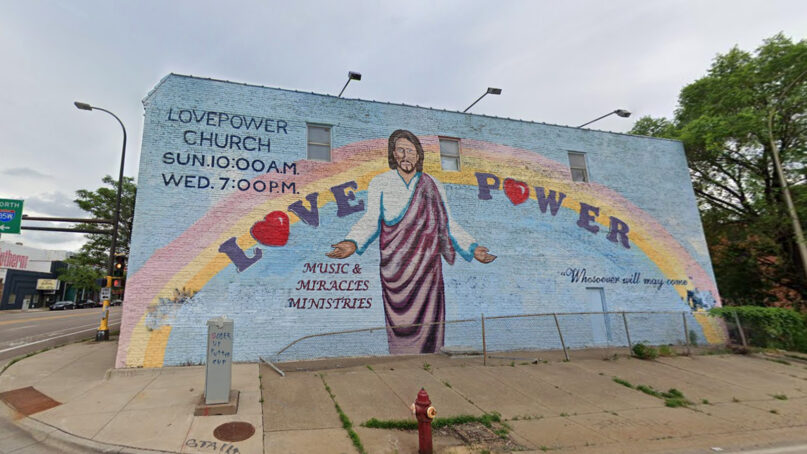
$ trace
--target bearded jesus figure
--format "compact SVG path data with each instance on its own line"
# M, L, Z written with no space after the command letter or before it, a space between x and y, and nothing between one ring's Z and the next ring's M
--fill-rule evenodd
M380 274L390 354L436 353L444 344L445 297L442 269L442 257L450 265L454 264L456 253L469 262L474 259L482 263L491 263L497 257L488 253L488 249L478 245L470 235L452 219L443 186L434 178L422 172L424 153L420 140L411 132L404 130L395 130L388 140L388 159L390 170L373 178L369 184L365 214L351 229L344 241L332 245L333 250L325 255L332 258L345 259L355 253L362 254L375 239L379 238L380 260Z

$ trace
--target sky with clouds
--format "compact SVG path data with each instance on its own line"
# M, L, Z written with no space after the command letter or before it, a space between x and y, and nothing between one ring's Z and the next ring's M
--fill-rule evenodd
M0 0L0 106L0 198L24 199L27 215L87 217L73 202L76 190L98 188L104 175L118 175L122 132L113 118L101 112L79 111L73 104L77 99L115 112L127 127L128 139L125 175L137 177L143 110L141 100L169 72L337 95L349 70L361 72L364 79L349 85L344 96L457 110L463 110L490 86L503 88L502 96L486 96L471 112L564 125L578 125L620 107L634 112L631 118L608 117L591 127L624 133L640 116L672 116L680 88L705 74L713 58L735 46L751 51L779 31L796 41L805 39L807 17L803 0L553 1L248 1L90 1ZM23 235L3 235L2 239L42 248L76 250L84 242L80 234L23 231Z

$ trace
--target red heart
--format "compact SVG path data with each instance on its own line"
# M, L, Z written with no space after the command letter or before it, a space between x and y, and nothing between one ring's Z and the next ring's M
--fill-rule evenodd
M504 191L507 196L514 205L520 204L526 201L529 197L529 188L527 184L523 182L509 178L504 180Z
M269 246L283 246L287 243L289 235L289 218L286 213L279 211L274 211L266 215L264 220L256 222L252 227L250 231L252 237L262 244Z

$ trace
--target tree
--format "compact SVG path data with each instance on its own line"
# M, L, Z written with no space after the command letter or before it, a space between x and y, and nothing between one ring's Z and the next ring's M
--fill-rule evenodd
M84 289L93 291L97 291L99 287L96 280L102 277L106 273L101 271L96 267L89 264L85 255L80 253L66 259L67 266L59 273L59 279L70 284L78 289Z
M773 162L770 136L778 147L785 175L801 219L807 219L807 169L804 164L807 153L807 41L794 42L778 33L751 53L735 48L715 58L707 75L684 87L681 91L674 119L644 117L638 121L631 133L678 139L684 143L695 192L697 196L721 294L729 303L784 304L800 308L807 308L807 281ZM773 114L773 127L769 130L768 119Z
M78 190L75 202L81 209L90 213L92 218L114 220L117 192L117 181L107 174L102 180L105 185L93 191L85 190ZM116 252L128 255L132 229L136 190L134 179L129 177L124 177L122 188L120 214ZM106 274L109 264L109 255L112 239L111 235L101 234L86 234L88 241L82 247L80 253L75 256L74 262L78 265L89 266ZM79 228L98 229L97 224L79 224Z

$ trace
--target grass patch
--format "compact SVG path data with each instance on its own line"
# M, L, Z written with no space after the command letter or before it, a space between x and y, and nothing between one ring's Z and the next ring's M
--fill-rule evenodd
M773 409L769 411L770 413L775 414L779 414L778 410Z
M637 385L635 389L657 398L662 398L662 394L658 391L649 386L645 385Z
M541 419L544 417L541 415L523 415L519 416L517 415L510 419L512 421L527 420L531 420L535 419L536 420Z
M694 404L687 399L682 392L674 388L669 389L666 393L655 389L651 386L645 385L637 385L634 389L638 390L654 397L664 400L666 406L671 408L684 407Z
M435 418L432 422L432 428L435 429L470 423L479 423L492 430L499 436L506 437L509 432L509 428L506 424L502 422L500 413L492 412L481 416L465 415L461 415L443 418ZM382 429L413 430L417 430L417 420L380 420L376 418L372 418L361 424L364 427ZM501 424L502 428L494 428L493 423Z
M358 435L353 428L352 423L347 415L343 411L336 400L335 396L325 380L324 375L320 374L320 377L324 385L326 390L331 398L344 428L347 432L354 446L360 454L367 454L367 453Z
M788 398L786 395L782 394L776 394L771 397L774 397L775 399L782 400L787 400Z
M683 407L684 407L688 406L690 402L683 398L666 398L665 401L665 406L672 408Z
M676 356L676 354L669 345L660 345L658 349L659 356L665 357L669 357Z
M431 370L431 366L428 362L424 362L423 365L423 370L430 372Z
M367 364L369 365L366 365L366 368L371 371L373 371L374 370L371 365Z
M658 357L658 350L651 346L646 345L643 343L639 343L633 346L633 352L637 358L648 360L652 360Z
M411 420L379 420L375 418L371 418L371 419L361 424L363 427L381 429L413 430L417 430L417 421Z
M634 390L634 386L629 382L625 380L618 377L613 377L612 379L614 382Z
M452 386L449 381L444 381L442 382L446 387L451 388L452 388Z
M710 401L707 399L702 399L701 403L705 405L710 405Z

